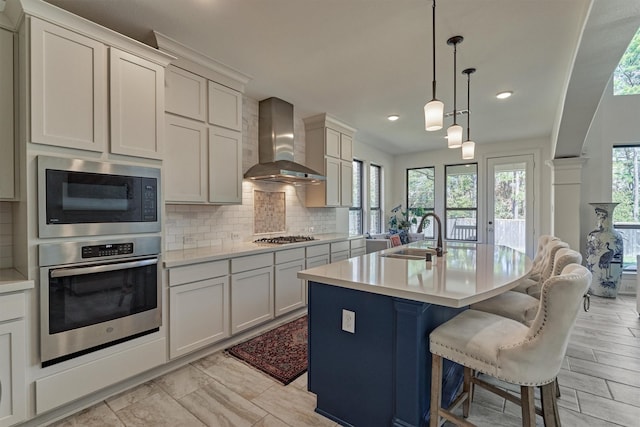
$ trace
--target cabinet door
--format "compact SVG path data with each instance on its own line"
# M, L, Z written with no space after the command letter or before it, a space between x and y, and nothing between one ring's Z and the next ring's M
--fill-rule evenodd
M210 124L238 131L242 131L242 96L239 92L214 82L208 81L209 93L209 103L208 120Z
M325 128L325 155L330 156L336 158L340 158L340 154L341 150L340 145L340 132L334 130L330 128Z
M165 80L165 90L166 100L165 111L204 122L206 118L206 80L202 77L182 69L171 65L166 71Z
M169 313L169 336L170 358L177 357L229 337L230 333L229 324L229 281L228 276L218 277L170 288Z
M274 318L274 310L273 267L264 267L259 269L233 274L231 278L231 333L234 334Z
M305 269L305 259L300 259L275 266L275 315L278 316L304 306L306 301L305 294L305 280L297 278L297 272Z
M340 150L340 158L349 162L353 161L353 140L351 136L344 134L339 135L341 139Z
M164 128L164 68L159 65L112 47L110 51L110 91L111 149L112 153L162 160L163 154Z
M30 93L31 97L31 141L38 143L102 152L105 148L107 115L107 81L106 48L102 43L35 18L31 18L31 77Z
M353 165L351 161L340 161L340 205L343 206L348 207L352 205L353 193Z
M213 203L228 204L242 204L242 134L238 132L216 127L211 127L209 133L209 201Z
M165 181L165 202L190 202L203 203L207 201L208 162L207 145L207 126L202 123L167 114L165 118L166 137L166 146L164 162Z
M15 197L14 185L15 181L14 158L14 116L13 109L14 105L13 88L13 33L0 29L0 58L4 58L0 63L0 151L2 154L0 157L0 199L6 198L10 199Z
M25 349L24 330L25 326L23 320L0 323L0 427L10 426L25 420L26 416L25 363Z
M341 206L340 194L341 186L340 187L341 160L330 157L325 157L325 165L326 179L325 183L326 187L326 206Z

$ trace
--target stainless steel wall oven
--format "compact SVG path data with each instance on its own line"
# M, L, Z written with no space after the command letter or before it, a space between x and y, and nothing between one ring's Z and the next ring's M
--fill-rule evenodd
M44 156L38 156L38 190L39 198L38 229L39 237L57 237L95 235L106 235L149 232L159 232L161 228L159 203L160 177L160 170L156 168Z
M41 325L41 360L44 367L100 348L157 331L161 324L161 280L159 256L161 248L160 236L146 236L141 237L81 242L39 244Z

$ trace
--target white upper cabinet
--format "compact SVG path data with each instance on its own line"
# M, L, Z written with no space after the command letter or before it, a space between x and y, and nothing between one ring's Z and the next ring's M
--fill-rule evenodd
M240 204L242 201L242 133L213 126L209 129L209 201L218 204Z
M126 155L157 159L163 159L164 123L164 68L154 63L111 47L110 52L110 93L111 133L111 152Z
M31 18L31 140L37 143L102 152L105 148L107 115L107 83L106 46L97 41L68 30L35 18Z
M305 125L306 147L306 165L311 168L325 175L326 179L322 184L308 186L306 192L306 207L348 207L352 205L353 162L353 135L356 130L325 114L315 116L304 119Z
M242 94L234 90L209 80L208 85L209 101L208 120L210 124L238 131L242 131Z
M165 202L197 202L202 203L207 202L208 160L208 127L203 123L172 115L167 113L165 119L166 154L164 160L165 184Z
M207 79L190 72L174 66L169 66L166 71L165 81L166 97L165 111L167 112L204 122L206 119L206 109Z
M0 199L11 199L15 197L14 141L14 99L13 92L14 88L13 67L13 33L0 29L0 58L4 58L0 63L0 151L3 155L0 155Z
M31 64L27 90L30 95L30 142L91 151L157 159L162 159L164 134L164 69L171 57L163 53L85 21L80 22L71 15L65 15L65 28L34 17L27 18L30 25L28 52ZM74 32L75 24L83 29Z

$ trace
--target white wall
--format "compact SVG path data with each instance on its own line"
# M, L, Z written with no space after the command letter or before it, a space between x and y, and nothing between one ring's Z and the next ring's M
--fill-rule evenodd
M479 240L484 242L484 228L486 213L486 184L487 158L492 157L519 155L529 153L534 154L535 162L535 183L536 193L534 210L536 215L535 222L535 238L540 235L549 233L551 221L551 189L550 168L543 163L550 158L550 140L545 138L496 143L476 143L476 150L475 161L462 161L460 149L446 149L446 142L443 138L443 149L396 156L394 166L393 188L386 206L406 205L406 169L411 168L435 166L436 204L435 208L437 213L441 214L444 210L444 165L478 162L479 189L478 212ZM388 208L386 215L390 213Z
M589 131L583 148L584 156L588 158L583 168L582 178L580 219L581 241L581 252L585 247L587 234L596 227L596 221L593 209L588 203L593 202L607 202L612 200L612 146L620 144L640 144L640 121L637 116L640 109L640 95L618 96L613 96L611 80L605 91Z

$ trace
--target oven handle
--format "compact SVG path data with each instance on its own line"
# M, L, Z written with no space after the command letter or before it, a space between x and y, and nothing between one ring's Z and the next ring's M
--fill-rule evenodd
M50 272L50 277L55 278L66 277L97 273L127 269L151 265L158 263L158 258L151 259L141 260L122 263L118 263L94 266L87 267L55 269Z

